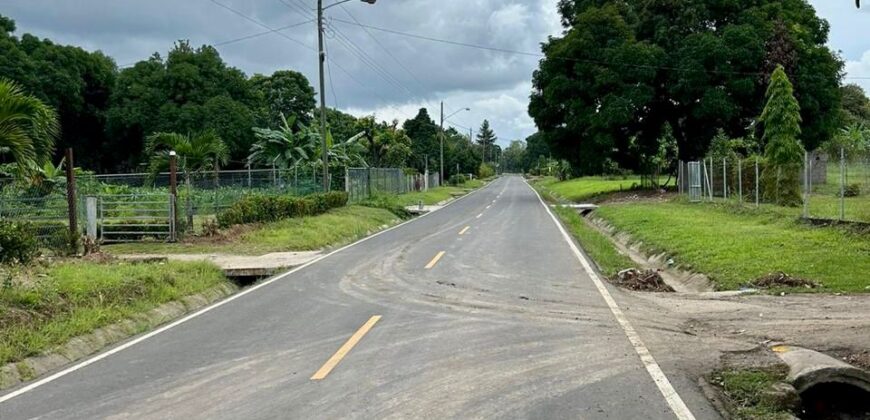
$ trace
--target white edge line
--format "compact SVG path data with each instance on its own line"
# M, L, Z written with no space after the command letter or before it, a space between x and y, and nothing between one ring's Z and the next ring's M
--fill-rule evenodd
M524 180L526 184L536 195L538 199L558 228L567 243L593 282L640 358L642 362L669 406L678 419L685 420L695 420L694 416L672 385L628 319L624 314L592 267L563 226L549 208L535 189Z
M16 390L7 394L0 396L0 404L30 391L120 352L159 334L242 297L257 290L289 276L329 257L381 235L421 219L445 208L488 187L491 183L454 200L440 208L371 235L337 249L266 281L237 293L159 328L90 358Z

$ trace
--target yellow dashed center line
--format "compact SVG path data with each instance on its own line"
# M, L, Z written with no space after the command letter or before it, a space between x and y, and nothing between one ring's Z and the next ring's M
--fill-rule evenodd
M371 317L365 324L356 331L322 367L309 379L313 380L323 380L354 347L373 327L381 318L380 314Z
M426 269L430 269L434 267L440 259L444 256L445 252L446 251L440 251L425 267Z
M459 233L459 235L462 235L466 233L470 228L470 226L466 226L466 227L462 229Z

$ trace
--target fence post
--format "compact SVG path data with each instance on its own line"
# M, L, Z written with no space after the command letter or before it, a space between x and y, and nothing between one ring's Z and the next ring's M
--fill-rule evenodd
M727 158L723 158L723 197L726 201L728 197L727 180Z
M840 152L840 219L841 221L845 219L845 152L842 146Z
M804 186L803 209L803 218L809 218L809 172L810 174L809 165L809 157L807 152L805 150L804 157Z
M758 207L759 205L759 193L760 195L759 188L759 159L756 155L755 162L755 206Z
M345 191L349 196L351 191L350 186L349 168L345 165Z
M66 169L67 193L69 225L69 243L71 251L77 253L78 236L76 198L76 182L74 168L73 148L66 148L66 160L67 164Z
M177 225L177 202L175 199L177 196L177 155L175 151L170 151L170 159L169 163L170 169L170 225L170 241L175 243L176 237L175 232L175 228Z
M97 236L97 197L93 196L87 196L86 199L86 234L89 239L96 242Z
M742 159L738 159L738 202L742 204L743 203L742 188Z
M252 187L252 177L251 166L250 162L246 165L247 167L247 173L248 189L251 189Z

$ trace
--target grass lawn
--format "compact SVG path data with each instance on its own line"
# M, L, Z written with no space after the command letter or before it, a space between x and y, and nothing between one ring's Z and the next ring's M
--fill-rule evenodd
M824 286L816 291L831 291L870 292L867 274L870 270L870 237L833 228L822 228L805 225L777 211L757 210L722 204L693 204L675 201L664 203L644 203L608 205L597 210L596 214L644 243L648 251L665 251L674 256L677 263L706 274L722 289L736 289L761 276L776 271L821 282Z
M583 219L575 210L567 208L558 207L553 210L561 220L568 230L578 241L583 249L598 265L602 273L606 276L614 276L618 271L635 266L635 264L625 255L619 253L608 238L586 224Z
M418 204L422 200L424 205L434 205L457 195L461 195L466 193L471 189L479 188L485 185L484 181L476 179L470 180L459 186L444 186L430 189L424 192L414 192L398 195L398 203L402 206L409 206Z
M387 225L399 223L399 218L391 212L384 209L360 206L349 206L329 211L324 214L309 217L288 219L238 231L231 229L221 238L193 238L187 242L171 243L145 242L103 246L103 250L112 254L153 254L176 253L224 253L246 255L257 255L272 252L315 250L347 244Z
M102 264L82 262L63 262L48 267L32 268L23 281L10 282L0 289L0 365L21 360L63 344L72 338L154 308L162 304L218 286L227 281L219 269L208 263L125 264L119 263Z
M536 183L547 192L553 193L562 198L576 202L591 199L602 194L633 189L633 187L639 186L641 182L640 177L618 178L596 177L583 177L559 182L556 178L550 177L544 178Z

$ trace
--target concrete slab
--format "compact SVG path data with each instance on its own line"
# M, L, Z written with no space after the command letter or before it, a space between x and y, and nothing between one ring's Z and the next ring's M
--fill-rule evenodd
M441 205L423 205L425 206L412 205L404 208L412 214L418 215L428 213L439 209L445 206Z
M117 257L122 260L136 262L145 261L206 261L211 262L221 268L228 277L263 277L275 275L294 267L307 263L321 255L322 251L304 251L300 252L285 252L271 253L259 256L246 256L222 254L153 254L121 255Z

